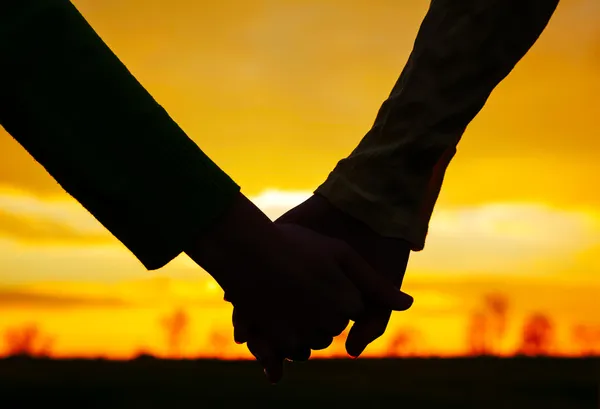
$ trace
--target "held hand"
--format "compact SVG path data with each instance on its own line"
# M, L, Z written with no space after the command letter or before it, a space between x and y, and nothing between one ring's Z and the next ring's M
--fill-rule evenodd
M402 283L408 261L410 250L409 244L402 239L387 238L380 236L361 222L345 214L333 206L323 197L315 195L288 212L279 218L275 223L296 224L328 236L345 242L372 267L378 277L389 279L399 290ZM392 309L367 300L365 304L366 312L351 328L346 344L347 353L354 357L358 357L370 343L381 336L385 331L391 315Z
M323 309L316 311L313 316L310 309L297 305L302 310L296 311L302 316L303 320L287 315L284 310L279 310L278 325L272 329L251 318L257 316L252 307L244 307L234 302L234 337L237 343L247 342L250 351L262 365L270 382L276 382L282 377L282 366L285 358L299 362L310 358L311 349L318 350L327 348L332 342L334 337L340 334L348 325L350 319L357 321L364 315L364 309L358 314L342 315L338 312L333 315L327 309L333 304L346 301L339 296L347 291L348 279L359 290L361 299L390 310L407 310L412 302L412 298L398 291L390 281L374 273L368 264L363 260L344 242L327 237L298 225L288 224L277 225L284 243L305 255L305 260L312 260L312 267L307 263L303 275L312 283L310 291L325 290L330 303L321 303ZM292 322L303 322L302 326L294 333L291 327ZM294 289L290 288L290 292L282 295L289 301ZM346 279L338 278L341 272ZM334 306L333 311L337 310L340 306ZM284 306L285 302L280 301L280 305ZM324 318L314 319L320 315ZM328 316L329 320L323 321Z
M215 228L203 235L186 253L216 279L225 291L227 297L244 318L236 327L235 336L239 343L251 338L249 334L260 334L262 340L276 347L276 353L280 360L278 364L262 351L261 343L251 342L249 347L266 368L271 379L276 381L280 376L281 359L290 356L305 356L312 346L318 347L343 331L351 318L355 320L364 314L363 297L352 282L362 283L363 292L369 296L379 297L388 302L390 308L407 309L407 299L401 297L390 283L385 288L389 291L382 296L380 286L385 280L376 280L367 265L354 255L345 243L316 233L297 225L275 225L241 194L226 215Z

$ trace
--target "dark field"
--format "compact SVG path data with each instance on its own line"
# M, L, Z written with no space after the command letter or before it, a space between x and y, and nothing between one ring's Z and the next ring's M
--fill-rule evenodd
M266 382L256 362L197 361L170 361L147 359L125 362L73 360L68 361L21 359L0 359L0 409L68 408L142 409L165 408L328 408L480 408L599 409L598 394L600 379L600 359L514 358L510 359L480 358L453 359L319 360L288 365L286 377L280 385L272 386Z

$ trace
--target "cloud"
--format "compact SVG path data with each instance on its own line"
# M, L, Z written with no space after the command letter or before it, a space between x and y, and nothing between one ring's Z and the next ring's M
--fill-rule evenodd
M223 302L223 292L212 278L197 276L193 279L178 279L164 276L132 279L125 279L119 282L64 282L56 281L0 286L0 308L51 308L55 309L66 308L158 308L162 307L169 308L174 305L183 306L191 308L232 308Z
M38 197L28 192L5 188L1 188L0 193L0 235L19 241L38 244L92 243L105 244L115 240L101 224L84 208L74 199L68 196L55 199Z
M0 265L0 283L9 284L34 282L51 278L58 281L111 282L123 280L145 278L162 275L188 279L206 276L205 272L184 255L178 257L158 272L150 272L82 206L73 198L65 194L55 197L39 197L27 191L0 186Z
M42 308L44 309L65 308L106 307L125 307L130 304L122 299L110 297L101 297L91 298L83 296L71 295L64 295L49 293L42 293L34 292L12 288L0 288L0 308Z
M433 215L425 250L412 255L408 274L485 275L518 275L532 276L564 274L577 275L580 269L589 278L595 275L589 272L600 272L600 263L591 258L592 250L600 247L600 217L594 209L567 210L538 203L490 203L476 206L439 207ZM49 277L61 281L116 281L164 275L184 279L205 277L204 272L183 254L159 272L148 273L127 249L115 240L111 240L107 231L81 206L72 198L54 199L42 199L21 191L10 191L0 189L0 259L4 268L0 272L0 280L5 283L31 282ZM250 199L273 220L311 196L311 191L286 191L268 189Z
M265 213L272 220L276 219L292 208L300 204L312 196L312 192L300 191L284 191L273 189L267 189L260 194L252 197L250 197L251 201Z
M8 239L0 240L0 283L8 284L29 283L48 280L66 282L118 282L123 280L140 279L161 276L167 276L179 278L195 278L205 276L206 272L182 254L160 270L149 272L144 267L126 248L117 242L113 245L102 245L81 243L65 245L46 245L23 243Z
M571 273L579 254L600 245L600 215L591 209L571 210L556 208L540 203L490 203L476 206L462 206L439 208L433 214L425 250L412 255L409 269L411 273L446 273L471 275L484 274L511 274L542 275L567 272ZM310 197L311 192L266 190L261 194L251 198L256 205L273 219ZM588 265L586 269L594 269L600 272L600 265L594 266Z
M45 244L51 244L60 245L76 243L81 244L103 244L110 243L111 239L107 232L90 233L81 231L60 221L44 219L39 217L26 215L17 215L5 212L0 210L0 236L10 237L15 240L36 245Z
M577 254L600 244L600 225L598 215L589 211L577 211L556 209L542 204L502 203L468 207L441 209L435 212L430 225L430 231L425 250L412 256L411 269L429 271L474 274L489 273L538 275L564 272L570 270Z

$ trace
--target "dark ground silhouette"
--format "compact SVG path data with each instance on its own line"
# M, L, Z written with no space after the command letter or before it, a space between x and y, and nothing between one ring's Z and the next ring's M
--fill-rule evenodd
M0 360L0 408L96 408L100 409L165 408L308 408L420 408L494 409L498 408L597 409L600 377L600 359L517 358L503 359L498 358L349 360L317 360L289 365L285 378L281 384L272 386L266 383L258 363L250 361L166 361L145 357L133 361L123 362L95 360L50 360L26 358L11 358Z

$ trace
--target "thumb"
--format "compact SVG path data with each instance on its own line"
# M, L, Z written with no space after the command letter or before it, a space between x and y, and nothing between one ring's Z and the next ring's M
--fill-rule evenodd
M364 259L355 253L352 249L347 249L341 257L340 262L346 275L368 302L374 305L396 311L404 311L410 308L414 301L413 297L401 291L395 286L391 280L375 271Z
M232 318L232 322L234 329L234 341L238 344L242 344L248 341L250 333L250 324L249 320L245 319L243 314L240 311L238 307L234 307Z
M414 298L410 295L399 290L394 287L394 291L389 291L389 293L382 301L381 306L390 308L393 311L406 311L412 306L414 302Z
M354 358L358 358L368 345L383 335L387 327L391 314L391 310L379 309L374 309L369 312L369 315L362 320L354 323L350 330L345 344L347 353Z

